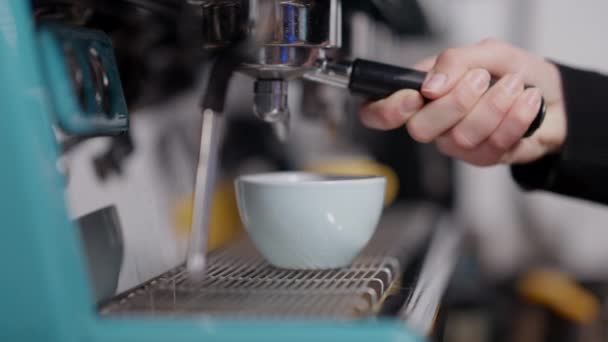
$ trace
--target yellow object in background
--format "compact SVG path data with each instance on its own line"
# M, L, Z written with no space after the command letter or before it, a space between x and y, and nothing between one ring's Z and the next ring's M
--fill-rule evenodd
M231 241L235 240L242 232L242 224L239 217L236 199L232 181L228 182L220 182L216 187L212 202L209 229L208 249L212 250L222 246ZM189 237L191 230L191 224L193 209L193 198L191 193L188 193L178 199L173 207L172 214L174 227L178 236L185 238Z
M518 289L519 293L529 300L536 303L546 306L560 315L565 318L576 322L588 324L593 322L599 318L600 310L600 304L598 299L591 293L583 288L567 275L558 271L546 270L536 270L525 275L518 283Z
M399 187L399 179L395 172L389 167L380 163L367 159L337 159L328 161L316 163L305 168L308 171L312 172L336 175L373 176L384 176L386 179L386 185L384 203L385 206L390 205L395 199L398 193Z

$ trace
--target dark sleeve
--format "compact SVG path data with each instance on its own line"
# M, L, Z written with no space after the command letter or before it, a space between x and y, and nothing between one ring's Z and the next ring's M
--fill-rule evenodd
M531 163L511 166L512 174L517 183L524 188L530 190L546 190L565 195L608 204L608 76L594 72L575 69L558 64L562 80L567 117L567 137L563 148L560 154L551 155Z

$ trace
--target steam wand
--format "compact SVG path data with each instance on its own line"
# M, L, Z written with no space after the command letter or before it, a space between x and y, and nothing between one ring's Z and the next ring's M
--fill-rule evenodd
M202 116L201 137L195 178L192 225L186 265L189 276L196 278L202 278L205 274L209 217L217 166L218 154L225 101L230 79L239 64L231 53L222 53L215 60L211 69L207 89L200 105Z
M190 278L199 279L204 276L207 262L207 244L209 219L217 167L218 155L225 103L231 78L244 61L250 59L261 46L262 42L267 41L271 31L268 22L256 25L252 35L221 50L214 59L208 79L207 89L200 105L202 116L201 137L194 186L193 211L191 234L187 254L186 269ZM266 0L257 2L260 13L268 13L273 2ZM259 22L253 14L250 18L251 23Z

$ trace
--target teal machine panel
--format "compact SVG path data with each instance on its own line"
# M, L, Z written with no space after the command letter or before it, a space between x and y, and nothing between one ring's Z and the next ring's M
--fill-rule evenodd
M3 274L0 290L0 341L45 342L140 342L170 341L174 342L215 341L309 341L314 340L351 341L398 341L411 342L421 340L399 321L377 320L353 323L326 321L243 321L209 318L172 319L135 317L112 319L97 316L94 298L85 270L78 232L68 217L64 199L64 180L57 168L58 148L53 127L57 126L69 133L82 135L117 134L126 130L128 124L126 108L122 94L117 88L105 89L104 81L111 85L118 80L109 42L99 33L47 26L36 29L28 0L2 0L0 4L0 108L2 119L0 126L0 228L0 264ZM100 65L86 67L93 57L93 63L102 63L107 74L95 69ZM82 71L82 81L72 78L70 69ZM75 68L64 63L70 59L80 64ZM99 88L103 90L102 98L97 97Z
M67 27L54 24L44 24L38 30L38 43L40 59L43 69L43 75L48 85L47 92L59 125L64 132L76 135L113 135L125 132L128 128L128 112L111 43L108 37L101 32L73 27Z

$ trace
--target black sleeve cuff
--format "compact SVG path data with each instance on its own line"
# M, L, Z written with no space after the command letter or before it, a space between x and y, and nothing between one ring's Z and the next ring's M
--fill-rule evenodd
M514 178L519 185L525 189L530 190L538 189L551 191L562 194L600 202L608 203L608 100L608 77L594 72L575 69L561 65L557 65L561 74L567 117L567 139L560 154L548 156L531 163L511 166L511 171Z
M511 174L516 181L523 189L528 190L544 189L548 190L555 182L555 174L557 169L557 165L561 156L559 155L550 155L539 160L525 164L517 164L511 166Z

